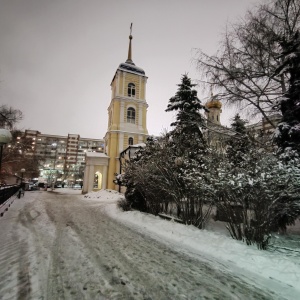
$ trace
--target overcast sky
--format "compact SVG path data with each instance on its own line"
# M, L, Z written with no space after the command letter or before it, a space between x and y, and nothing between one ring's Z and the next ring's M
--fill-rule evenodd
M187 73L193 80L199 79L193 59L194 55L193 49L199 48L210 54L215 54L227 21L234 21L243 16L248 8L252 7L258 0L102 0L0 0L0 104L5 104L21 110L24 114L24 119L17 125L21 129L39 130L43 133L63 135L75 133L88 138L103 138L107 129L107 111L111 98L110 85L118 65L126 60L128 51L129 23L133 22L133 60L136 65L144 69L148 78L146 99L149 105L147 123L149 134L157 135L165 129L170 129L172 113L165 113L169 98L175 94L182 74ZM222 124L229 125L233 113L232 109L223 108L221 119ZM207 93L197 89L200 99L206 97Z

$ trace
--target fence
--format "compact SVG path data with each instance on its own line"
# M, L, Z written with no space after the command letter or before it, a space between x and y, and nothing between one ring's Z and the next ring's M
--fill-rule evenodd
M11 197L15 194L16 194L20 187L19 185L6 185L8 186L4 186L0 187L0 207L3 204Z

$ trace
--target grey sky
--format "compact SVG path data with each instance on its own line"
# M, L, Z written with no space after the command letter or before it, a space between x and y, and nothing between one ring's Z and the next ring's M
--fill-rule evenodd
M165 128L169 128L173 114L164 112L167 106L168 101L175 93L182 74L188 72L192 79L200 78L192 61L194 48L200 48L211 55L216 51L227 21L233 21L242 16L257 0L151 0L14 0L0 0L0 104L7 104L24 112L24 120L17 126L21 129L34 129L44 133L66 135L70 133L76 133L84 137L103 138L107 128L107 110L111 97L110 83L119 64L127 59L129 27L133 21L133 60L136 65L144 69L148 78L147 90L148 114L148 130L150 134L158 134ZM221 119L222 124L228 124L233 112L224 107ZM198 88L199 98L208 96Z

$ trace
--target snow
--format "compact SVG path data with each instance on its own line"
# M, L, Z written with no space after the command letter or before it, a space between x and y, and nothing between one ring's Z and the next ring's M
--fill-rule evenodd
M103 157L107 158L108 157L107 155L103 153L93 152L86 152L86 156L89 157Z
M216 222L212 221L208 226L208 230L200 230L192 226L187 226L170 221L164 220L159 217L135 211L122 212L115 203L123 196L114 191L102 191L90 193L84 196L84 199L106 204L105 209L106 213L111 217L123 223L166 243L175 245L178 250L197 256L205 256L208 261L217 263L252 280L256 281L258 285L264 284L270 289L280 294L288 299L293 299L300 298L300 269L299 250L289 255L282 253L258 250L255 246L249 246L239 241L233 240L227 233L222 222Z
M122 296L122 288L124 283L129 291L131 287L138 293L146 293L165 288L161 293L172 292L179 296L175 299L192 299L180 295L181 280L198 291L200 287L195 286L200 275L193 271L195 261L207 262L213 270L220 270L226 283L227 274L232 274L236 281L243 281L247 283L247 287L253 290L270 291L274 294L263 299L300 299L300 273L299 242L300 226L293 228L297 244L293 247L278 236L275 248L271 251L260 251L254 246L248 246L241 242L233 240L229 235L222 222L210 222L206 230L200 230L192 226L188 226L136 211L123 212L117 206L117 201L125 197L116 191L102 190L82 195L80 190L61 188L52 191L43 191L25 192L25 197L15 200L4 216L0 218L1 229L0 234L0 299L24 299L22 295L28 299L102 299L97 292L99 288L106 295L111 294L110 299L130 299ZM175 251L183 255L175 258L191 257L191 263L187 266L185 261L176 261L177 268L164 270L171 265ZM232 296L232 299L262 299L248 296L244 293L245 297ZM170 258L170 262L162 261L162 254L165 250ZM162 281L158 287L155 278L161 274L169 274L158 278ZM207 284L214 284L212 273L207 279ZM146 251L155 251L157 246L156 259ZM147 299L139 294L134 299ZM225 284L225 288L230 291L234 289ZM151 299L167 299L168 297L155 297ZM151 283L145 282L144 278L151 279ZM206 299L214 298L210 293ZM155 247L149 250L149 243ZM122 228L131 230L121 231L120 223ZM156 264L150 266L154 259ZM140 235L132 235L136 231ZM112 252L110 246L115 247ZM212 291L220 288L216 286ZM164 245L163 250L159 245Z
M129 148L134 148L137 147L135 148L142 147L143 148L147 145L144 143L140 143L138 144L130 145Z

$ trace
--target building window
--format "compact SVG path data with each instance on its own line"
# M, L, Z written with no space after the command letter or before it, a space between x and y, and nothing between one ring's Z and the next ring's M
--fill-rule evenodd
M133 138L131 137L129 137L128 141L128 145L133 145Z
M127 109L127 122L130 123L135 123L135 109L131 107Z
M133 83L129 83L128 86L128 97L135 97L135 85Z

